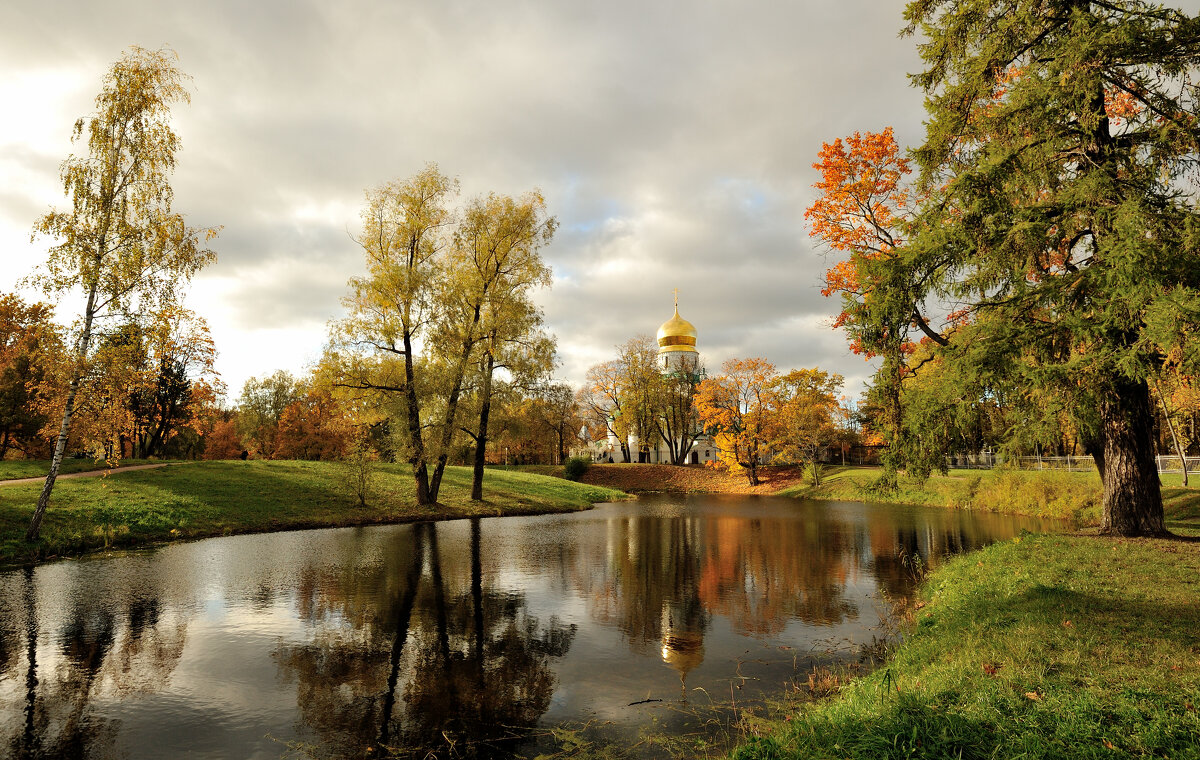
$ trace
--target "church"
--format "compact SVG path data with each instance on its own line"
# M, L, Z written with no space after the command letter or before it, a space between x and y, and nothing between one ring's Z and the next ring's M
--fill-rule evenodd
M675 314L660 326L657 332L658 355L660 364L660 370L664 375L676 373L687 373L696 378L702 378L705 372L697 348L697 332L694 325L680 316L678 308L678 295L676 291ZM657 435L653 441L639 441L636 433L631 433L628 440L628 450L636 462L670 464L672 460L670 449ZM594 462L626 462L620 443L610 426L608 438L593 442L590 453ZM696 437L684 460L690 464L702 464L717 460L717 449L711 436L701 433Z

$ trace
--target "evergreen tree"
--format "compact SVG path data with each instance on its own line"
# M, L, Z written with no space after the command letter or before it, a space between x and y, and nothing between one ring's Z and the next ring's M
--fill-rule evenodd
M1103 530L1120 535L1165 534L1152 428L1153 408L1147 382L1171 354L1194 355L1184 336L1200 321L1199 221L1192 184L1200 146L1194 68L1200 61L1200 18L1138 0L915 0L907 5L908 33L925 37L919 47L926 68L913 79L927 93L927 137L917 154L923 188L931 193L908 241L914 265L927 274L925 291L962 307L962 325L942 354L965 371L982 363L1035 389L1049 389L1089 406L1088 448L1097 454L1104 482Z

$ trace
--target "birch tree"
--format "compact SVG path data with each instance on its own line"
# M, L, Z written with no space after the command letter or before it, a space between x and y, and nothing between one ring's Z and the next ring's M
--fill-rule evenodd
M95 332L103 321L141 311L147 313L178 300L181 286L216 256L205 244L216 235L217 228L192 228L172 208L173 192L169 181L181 143L168 121L172 104L190 99L173 51L132 48L107 73L93 114L76 121L72 140L87 147L83 155L70 155L61 165L60 176L70 208L50 211L35 224L34 235L54 239L45 267L34 277L48 295L59 297L80 292L86 301L77 321L71 373L50 469L25 538L31 542L37 538L69 437L80 384L92 351Z

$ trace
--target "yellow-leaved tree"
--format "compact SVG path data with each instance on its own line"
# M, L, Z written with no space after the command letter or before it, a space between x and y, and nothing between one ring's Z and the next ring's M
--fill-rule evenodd
M820 456L825 449L838 444L841 431L839 424L840 409L837 395L843 383L842 376L814 368L794 370L772 382L771 448L778 460L793 461L810 466L813 485L820 485Z
M777 370L773 364L762 358L728 359L722 366L722 374L705 380L698 386L695 401L696 411L703 426L713 434L721 462L732 471L744 471L751 486L759 485L758 468L767 452L774 420L772 387L777 377Z
M178 300L180 286L216 256L204 245L216 235L217 228L189 228L181 215L172 210L173 193L169 180L181 142L168 122L172 103L190 100L173 51L132 48L107 72L94 114L76 121L73 138L87 146L84 155L71 155L61 164L60 175L70 208L51 211L37 222L34 233L56 239L43 270L34 277L49 296L81 292L86 300L77 324L68 389L65 397L51 467L25 539L36 540L68 439L81 382L86 373L97 329L108 320L120 320L134 313L167 312L163 307Z

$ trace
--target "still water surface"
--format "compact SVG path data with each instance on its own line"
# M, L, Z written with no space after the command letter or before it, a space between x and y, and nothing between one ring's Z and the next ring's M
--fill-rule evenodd
M893 598L911 593L913 580L901 557L919 556L926 563L1043 525L1033 520L941 510L768 498L655 496L575 514L295 532L218 538L101 558L86 558L0 574L0 757L372 757L380 747L446 749L449 740L456 755L532 754L555 749L546 729L563 725L629 747L650 731L700 732L691 707L781 692L830 651L845 653L878 633L882 591Z

